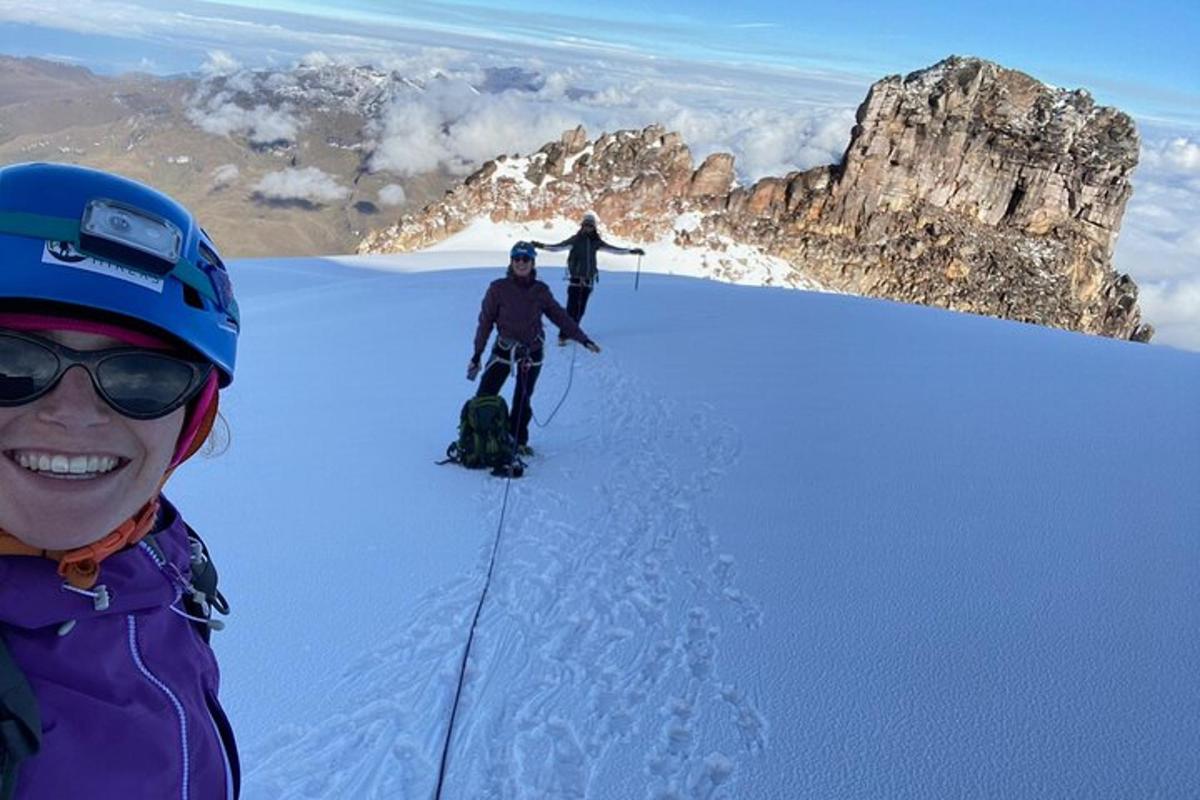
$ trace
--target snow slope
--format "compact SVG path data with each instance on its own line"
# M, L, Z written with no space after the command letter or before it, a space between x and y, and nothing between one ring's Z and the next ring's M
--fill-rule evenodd
M495 571L480 615L446 766L444 798L1190 798L1200 794L1197 680L1200 669L1200 355L863 298L727 284L658 274L606 273L583 325L605 352L551 346L533 406L546 427L533 426L534 457L525 478L511 482L435 462L453 436L459 407L475 387L463 378L481 293L501 269L441 269L502 263L503 255L442 252L400 257L239 262L232 269L246 324L236 382L222 402L233 440L224 456L191 464L172 481L171 494L212 546L235 615L214 641L224 669L223 698L241 735L247 798L433 798L464 646L495 547ZM561 299L561 269L541 270Z

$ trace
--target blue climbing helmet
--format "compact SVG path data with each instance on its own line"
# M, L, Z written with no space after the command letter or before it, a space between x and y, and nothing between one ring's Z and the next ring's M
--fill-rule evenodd
M211 239L182 205L148 186L105 172L68 164L28 163L0 167L0 303L12 300L67 304L135 319L166 332L215 363L222 387L232 382L239 329L239 313L228 274Z
M510 260L520 257L527 258L531 261L536 261L536 248L530 243L526 241L518 241L512 247L510 251Z

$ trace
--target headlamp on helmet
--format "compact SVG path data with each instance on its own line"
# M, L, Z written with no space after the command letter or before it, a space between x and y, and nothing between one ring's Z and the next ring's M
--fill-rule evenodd
M169 221L130 206L103 199L94 199L87 204L81 221L80 234L81 249L102 258L109 258L138 267L157 275L169 274L180 259L183 237L178 227Z

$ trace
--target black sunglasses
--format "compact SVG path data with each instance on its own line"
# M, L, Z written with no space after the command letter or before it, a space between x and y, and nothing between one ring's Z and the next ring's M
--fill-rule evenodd
M0 406L17 406L32 402L52 390L69 368L78 365L86 369L97 392L109 406L124 416L141 420L157 419L165 416L191 400L204 385L213 367L212 363L194 362L144 348L124 347L94 351L78 351L43 337L9 331L0 331Z
M534 263L534 258L527 256L522 256L513 256L511 260L515 263L524 263L522 262Z

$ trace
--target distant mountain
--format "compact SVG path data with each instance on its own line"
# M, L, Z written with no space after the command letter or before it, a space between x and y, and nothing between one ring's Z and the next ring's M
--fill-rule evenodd
M1112 253L1139 153L1134 121L1118 110L1096 106L1087 92L1053 89L1024 74L985 61L953 57L923 71L877 81L862 104L842 163L765 179L749 187L734 187L734 156L714 153L697 168L683 138L658 126L603 134L593 141L579 127L527 157L500 157L487 163L443 199L364 239L360 253L395 252L425 247L466 228L475 218L521 222L575 218L593 209L618 236L646 243L668 239L701 252L747 246L791 263L794 274L777 282L812 283L836 290L931 305L1120 338L1148 341L1154 330L1141 322L1135 282L1112 269Z
M457 179L441 169L406 175L370 167L391 104L404 93L421 94L438 75L413 78L368 67L329 63L304 64L288 70L238 70L228 74L163 78L141 74L107 77L47 60L0 57L0 163L40 160L66 161L112 170L166 190L194 209L227 257L313 255L350 252L372 227L383 224L385 208L416 208L442 195ZM484 71L481 81L492 88L534 81L533 74Z

